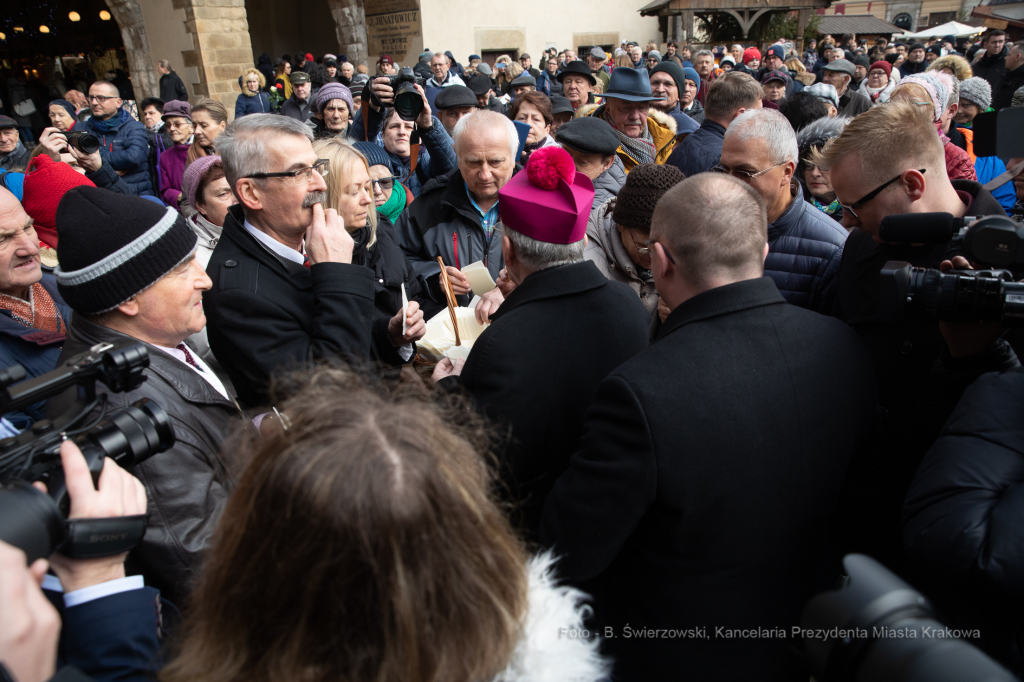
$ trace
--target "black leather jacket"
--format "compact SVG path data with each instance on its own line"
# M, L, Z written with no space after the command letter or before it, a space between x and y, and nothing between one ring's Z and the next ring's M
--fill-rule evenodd
M232 485L226 454L220 452L220 445L233 430L247 423L234 402L226 399L184 363L147 343L150 359L145 381L139 389L126 393L108 393L108 410L121 408L142 398L150 398L161 406L170 416L176 439L175 445L165 452L156 455L130 470L145 486L148 498L149 525L141 544L132 551L128 565L143 574L147 584L159 588L166 599L181 605L199 571L203 555ZM81 315L73 314L68 334L58 364L100 342L111 342L128 338L124 334L98 325ZM60 414L75 397L72 392L54 398L49 402L50 415ZM108 391L103 384L97 384L97 394Z

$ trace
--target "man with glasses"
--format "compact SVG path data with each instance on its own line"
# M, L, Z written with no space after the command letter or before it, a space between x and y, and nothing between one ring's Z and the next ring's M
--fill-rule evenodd
M759 109L742 114L734 120L725 134L720 163L713 170L730 174L746 183L761 196L767 209L769 251L764 264L764 274L774 280L779 291L789 303L827 314L832 308L837 273L847 232L833 220L804 200L794 176L799 155L796 137L787 119L776 110Z
M597 387L578 449L546 500L541 523L541 545L555 547L561 576L574 586L602 576L594 609L618 681L677 680L684 664L686 680L801 680L789 658L787 637L716 636L716 627L731 634L740 629L791 630L814 587L827 528L849 462L866 435L875 411L872 371L855 334L836 321L787 304L771 280L761 275L769 238L764 203L747 184L727 176L704 173L681 181L665 193L654 210L648 243L655 286L669 313L652 344L609 374ZM639 629L654 633L669 628L695 633L681 638L630 636Z
M204 296L210 346L230 376L244 407L267 405L270 380L276 373L320 361L342 360L362 369L373 357L397 366L412 359L415 349L403 330L403 313L375 322L373 270L352 263L353 241L336 211L320 206L326 198L326 161L315 157L310 127L289 117L255 113L233 122L216 140L227 181L240 203L229 210L221 237L207 267L213 285ZM410 331L423 314L406 319Z
M865 552L894 568L902 565L901 508L907 489L921 460L965 388L983 372L1004 370L1018 363L1007 342L999 340L1002 329L993 325L940 323L932 319L896 321L882 320L879 309L888 302L880 287L880 273L886 261L906 261L917 267L952 269L953 265L967 266L965 259L946 260L960 251L947 244L897 244L884 242L879 230L884 217L896 214L942 212L958 216L1006 215L999 203L978 182L947 179L942 141L936 136L931 114L908 102L893 102L859 115L812 162L830 170L830 180L843 209L843 224L853 230L847 240L837 278L834 314L857 330L868 349L879 384L879 404L886 414L875 460L852 472L861 495L850 514L857 520L847 545L841 550Z
M106 81L97 81L90 85L88 99L92 117L81 124L99 139L101 159L112 167L127 185L133 195L156 195L150 181L149 164L150 150L146 127L140 122L135 120L122 106L123 102L115 85Z

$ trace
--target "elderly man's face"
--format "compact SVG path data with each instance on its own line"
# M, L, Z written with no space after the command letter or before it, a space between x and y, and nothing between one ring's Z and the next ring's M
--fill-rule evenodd
M312 84L309 82L308 82L293 86L293 91L296 97L300 101L304 101L308 99L311 92Z
M471 193L478 202L496 199L499 191L511 177L514 166L513 159L514 151L509 149L509 139L507 129L503 126L471 127L462 135L457 153L459 170Z
M5 128L0 131L0 153L6 154L12 152L16 147L19 140L19 133L17 128Z
M532 59L529 57L521 57L519 60L520 64L524 70L529 70L532 65Z
M436 56L431 59L430 66L432 74L437 82L441 82L446 76L449 70L449 66L447 58L443 56L439 57Z
M350 79L354 76L354 66L350 63L346 62L341 65L341 72L344 77Z
M603 67L604 60L596 58L592 56L587 56L588 63L592 71L597 71Z
M563 125L573 118L572 113L558 113L553 115L553 122L550 129L550 135L554 136L560 126Z
M694 68L702 79L710 76L713 68L713 57L710 55L700 55L694 63Z
M731 172L740 171L753 174L772 168L756 177L748 179L740 175L735 176L747 183L764 198L766 205L770 208L777 205L783 194L788 194L795 164L790 161L777 166L771 156L767 141L759 137L743 140L737 135L727 137L723 143L720 165Z
M89 89L89 104L92 115L99 120L105 120L110 118L118 111L122 104L117 88L110 84L97 82L92 85Z
M651 102L651 106L656 109L662 111L668 111L674 108L680 102L680 95L678 87L674 79L666 72L658 72L651 75L650 80L652 92L655 96L666 98L661 102Z
M569 99L575 110L586 103L591 90L591 86L589 80L581 75L574 74L570 74L565 76L563 80L564 92L564 96Z
M20 298L27 299L29 288L41 279L41 273L38 241L31 219L15 196L7 190L0 188L0 293Z
M493 95L493 90L488 90L487 92L481 95L476 95L477 100L479 108L485 108L490 103L490 99Z
M528 85L518 85L513 88L513 93L515 97L517 97L525 93L535 91L536 89L534 86L526 84Z
M630 55L632 60L635 64L640 62L642 57L642 51L639 46L635 46L630 49Z
M461 118L474 111L474 107L454 107L439 111L439 117L447 132L451 135L456 125Z
M680 93L679 100L680 107L684 109L692 104L698 93L698 87L695 81L687 79L684 83L684 90Z
M859 64L855 66L855 77L859 80L863 80L867 75L867 68Z
M606 98L607 111L615 127L621 132L632 138L640 137L647 126L647 120L651 102L632 102L615 98Z
M384 130L382 137L385 148L389 152L397 155L402 158L409 158L411 151L410 139L414 126L414 121L404 121L398 115L394 115L389 118Z
M823 82L834 86L839 96L843 96L851 77L847 74L834 71L825 70L823 77Z
M213 285L202 265L193 257L118 308L132 317L133 330L138 337L165 347L174 347L205 327L206 320L202 304L202 294Z
M320 173L313 169L308 177L302 172L296 177L277 177L260 180L244 179L237 181L236 191L243 202L247 201L247 193L240 190L242 183L253 183L252 193L256 197L263 222L289 237L301 235L309 228L313 217L313 205L326 199L326 184ZM309 167L316 163L317 157L310 142L305 136L293 135L280 135L267 141L270 172L295 170Z

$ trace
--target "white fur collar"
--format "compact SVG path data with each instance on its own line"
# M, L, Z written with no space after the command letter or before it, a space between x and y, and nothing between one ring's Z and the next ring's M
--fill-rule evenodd
M523 632L508 667L491 682L593 682L608 677L611 665L598 654L599 641L596 636L589 639L585 636L583 620L591 611L583 602L588 598L584 593L571 587L557 586L554 571L555 560L549 551L533 557L528 564L528 609L523 618Z

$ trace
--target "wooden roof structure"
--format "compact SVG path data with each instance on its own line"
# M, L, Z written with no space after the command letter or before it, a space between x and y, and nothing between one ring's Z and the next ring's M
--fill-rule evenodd
M692 30L694 15L701 14L724 13L732 16L739 23L745 39L757 20L767 13L799 11L799 34L802 35L815 9L828 7L832 0L654 0L639 10L642 16L682 16L682 26L688 30ZM676 38L689 38L685 35Z

